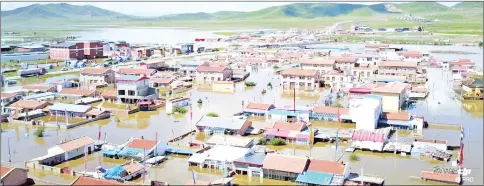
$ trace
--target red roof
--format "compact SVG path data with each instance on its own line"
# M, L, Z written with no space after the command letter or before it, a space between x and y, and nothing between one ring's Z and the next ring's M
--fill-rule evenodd
M270 104L256 103L252 102L248 104L246 108L248 109L263 110L267 110L274 105Z
M276 122L272 128L275 129L281 130L294 131L300 131L304 128L305 124L306 123L298 122L294 123L282 122Z
M144 149L148 150L154 148L155 144L156 146L156 141L152 140L136 139L134 139L127 145L129 148Z
M293 173L302 173L306 167L308 160L306 157L299 157L286 155L270 153L269 155L268 153L263 163L263 169L267 169L286 172Z
M461 180L458 174L439 173L428 171L422 171L421 174L421 178L430 180L446 182L453 183L460 183L461 181Z
M314 114L315 113L330 114L348 114L350 109L346 108L330 107L322 106L320 106L313 109Z
M170 78L151 78L150 81L157 83L164 84L168 84L172 82L174 80Z
M371 89L367 88L350 88L349 91L350 93L365 94L369 94L371 93Z
M1 177L5 176L8 172L12 170L14 168L3 166L2 164L1 168L0 172L1 170Z
M344 174L344 171L345 165L341 163L333 161L323 160L310 160L310 162L307 170L309 171L316 172L320 172L334 174Z
M290 131L286 130L270 129L268 129L265 133L266 136L271 136L280 137L287 138L289 135Z
M207 66L203 65L198 67L197 67L196 71L199 72L216 72L221 73L227 69L228 69L227 67L223 66Z
M60 148L67 152L78 149L82 147L84 147L90 144L96 143L95 142L92 138L85 136L80 138L79 138L69 141L66 142L59 145Z
M382 119L388 120L392 120L409 121L410 119L410 114L407 112L383 112L382 115Z
M354 132L352 138L353 141L368 141L384 143L385 139L385 134L381 133L377 133L370 131L359 130Z

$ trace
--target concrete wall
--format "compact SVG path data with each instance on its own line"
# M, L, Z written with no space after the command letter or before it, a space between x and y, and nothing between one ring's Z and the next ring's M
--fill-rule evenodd
M403 102L401 102L405 100L400 100L400 95L398 94L393 94L377 93L373 93L371 94L382 96L382 107L384 112L390 112L399 111L400 105L404 103Z

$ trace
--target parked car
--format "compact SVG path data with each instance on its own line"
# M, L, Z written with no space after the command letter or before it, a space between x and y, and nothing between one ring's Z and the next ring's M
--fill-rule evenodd
M65 67L60 70L62 71L68 71L68 69L69 68Z

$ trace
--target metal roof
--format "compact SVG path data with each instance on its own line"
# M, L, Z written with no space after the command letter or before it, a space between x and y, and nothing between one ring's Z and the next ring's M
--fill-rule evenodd
M266 155L263 153L250 153L248 155L235 160L234 161L234 162L250 164L255 165L262 165L264 160L265 160Z
M216 128L229 129L236 130L240 130L244 124L247 120L239 119L225 118L213 117L209 117L205 116L195 125L198 126L209 127Z
M66 42L62 43L60 43L52 45L50 46L53 47L68 47L76 45L76 43Z
M308 171L300 175L299 173L299 175L296 180L296 182L308 183L312 184L321 185L328 185L330 184L333 177L333 174L324 173L320 172L314 172Z
M74 112L83 113L88 111L91 107L92 106L82 105L67 104L63 103L56 103L48 108L50 109L48 110L66 111L70 112Z

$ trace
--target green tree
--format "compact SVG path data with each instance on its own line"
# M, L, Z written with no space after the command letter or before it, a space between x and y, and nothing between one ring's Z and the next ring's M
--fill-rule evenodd
M245 82L245 85L248 86L256 86L256 83L254 82Z
M216 113L212 112L208 113L207 112L206 116L213 117L218 117L220 116Z
M188 111L185 107L175 106L173 108L173 112L177 112L183 114L187 112Z
M286 141L284 139L278 138L274 138L272 139L271 139L269 143L270 145L279 146L286 145Z
M35 136L39 137L43 137L44 135L45 127L41 126L40 125L34 133Z
M360 161L360 157L356 154L355 153L351 153L349 156L349 160L352 164L353 163Z

